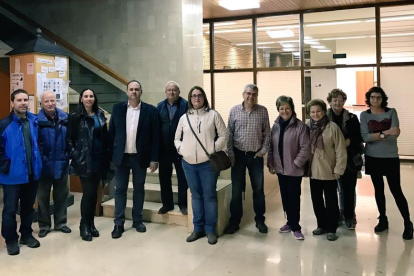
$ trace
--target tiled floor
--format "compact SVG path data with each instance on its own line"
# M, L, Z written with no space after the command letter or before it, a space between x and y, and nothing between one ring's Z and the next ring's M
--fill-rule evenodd
M279 234L277 229L285 223L275 176L266 176L266 190L268 235L260 234L254 226L251 198L251 189L248 189L245 205L245 212L240 231L233 235L220 237L217 245L211 247L205 238L193 243L186 243L187 229L183 227L162 225L151 223L147 224L147 233L142 234L130 229L118 240L111 239L110 235L113 225L111 218L96 218L96 224L102 235L89 243L80 240L78 228L80 195L75 196L75 205L69 208L69 225L74 231L70 234L53 232L41 240L41 247L37 249L22 247L20 256L7 256L4 240L0 240L0 276L37 275L69 275L73 276L88 275L234 275L363 275L414 275L414 259L412 255L413 241L403 241L401 236L403 229L403 221L388 189L386 189L388 215L390 223L390 230L379 235L374 234L373 229L377 222L376 218L377 214L372 185L369 178L365 176L358 183L357 213L358 223L355 231L350 231L343 227L338 230L339 239L334 242L328 242L324 236L313 237L311 231L317 226L310 199L308 179L303 182L301 223L305 237L305 241L296 241L291 234ZM408 164L402 166L403 189L412 211L414 207L414 167ZM39 226L34 225L35 236ZM132 222L127 222L126 226L130 227Z

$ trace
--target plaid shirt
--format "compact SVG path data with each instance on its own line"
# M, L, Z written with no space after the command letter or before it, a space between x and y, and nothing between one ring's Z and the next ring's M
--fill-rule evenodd
M263 155L268 151L270 144L270 129L269 118L267 109L263 106L256 104L253 108L251 112L247 112L244 108L242 103L233 107L230 111L228 122L228 130L229 134L228 147L229 155L234 155L233 149L236 148L241 151L261 152Z

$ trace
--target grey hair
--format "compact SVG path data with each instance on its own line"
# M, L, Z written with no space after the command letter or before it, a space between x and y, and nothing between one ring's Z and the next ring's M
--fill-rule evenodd
M166 90L168 85L170 84L174 84L177 88L179 92L180 91L180 87L178 83L174 81L168 81L165 86L165 90Z
M290 105L290 109L291 108L293 113L295 113L294 107L294 103L292 98L288 96L283 95L279 97L278 97L276 101L276 105L278 112L280 107L281 106L287 103L288 104Z
M45 92L41 93L40 97L40 101L44 100L43 99L43 95L47 93L51 93L56 96L54 92L49 90L47 91L43 91Z
M248 84L246 85L245 86L243 92L247 92L245 91L249 88L255 92L257 93L259 92L259 88L254 84Z

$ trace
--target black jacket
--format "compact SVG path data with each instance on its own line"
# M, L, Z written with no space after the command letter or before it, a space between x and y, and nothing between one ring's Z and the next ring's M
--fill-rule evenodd
M181 97L177 101L177 110L172 120L170 120L168 109L167 105L169 104L167 99L161 102L157 106L157 110L160 129L160 150L161 154L175 155L177 157L179 156L175 147L174 142L175 133L181 116L185 114L188 108L188 102Z
M70 114L69 118L66 141L67 141L67 146L70 153L71 163L70 172L80 176L86 176L91 173L92 161L92 148L94 128L94 119L90 117L84 112L80 113L76 112ZM103 111L99 109L97 114L101 127L101 142L103 149L103 158L100 173L102 173L103 178L105 178L105 174L109 168L110 155L109 154L108 131L106 120Z
M159 162L159 131L157 111L155 107L147 103L141 102L141 106L139 118L136 142L137 155L141 168L148 168L151 161L155 162ZM123 157L125 151L126 139L126 118L128 103L127 101L114 104L109 126L109 134L110 148L112 151L112 162L117 166L121 166Z

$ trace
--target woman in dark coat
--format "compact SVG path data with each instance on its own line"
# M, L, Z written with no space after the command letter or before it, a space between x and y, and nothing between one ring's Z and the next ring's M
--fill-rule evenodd
M81 212L80 235L84 241L91 241L93 237L98 237L99 233L94 224L94 214L97 201L97 194L98 186L105 178L105 173L109 167L108 133L106 119L103 112L98 106L98 100L94 91L90 89L85 89L80 93L78 110L70 115L69 119L67 139L68 147L70 151L71 165L70 173L79 175L83 191L81 203Z

